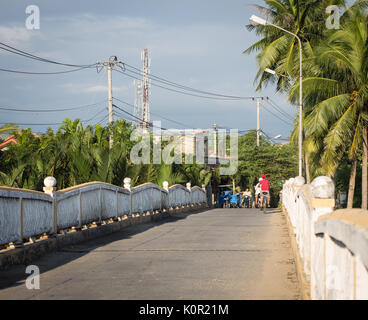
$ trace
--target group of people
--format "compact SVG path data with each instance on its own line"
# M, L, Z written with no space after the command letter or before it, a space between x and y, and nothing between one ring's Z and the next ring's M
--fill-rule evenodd
M263 198L265 195L267 202L267 207L270 207L270 182L265 174L263 174L256 186L254 186L255 193L255 197L253 198L252 192L248 188L243 192L242 196L242 200L245 205L249 207L254 207L259 206L257 207L262 208L263 204Z

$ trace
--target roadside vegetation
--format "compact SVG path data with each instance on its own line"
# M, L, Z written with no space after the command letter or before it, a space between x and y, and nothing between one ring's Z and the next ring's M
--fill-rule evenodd
M135 142L130 141L130 136L135 126L124 120L118 120L112 127L99 125L83 127L79 120L65 119L63 124L55 133L50 129L45 133L35 136L29 128L14 132L14 127L9 127L8 133L14 133L18 144L9 143L6 150L0 152L0 185L37 190L41 191L43 187L43 181L46 176L54 176L57 181L57 188L61 189L91 181L100 181L122 186L125 177L131 177L133 186L148 182L152 182L162 186L163 181L168 181L170 185L191 182L192 186L196 185L200 186L210 184L214 192L218 192L218 186L223 184L232 185L234 179L236 186L242 190L248 187L252 190L262 173L266 173L272 182L272 192L275 205L284 180L296 174L297 163L296 148L290 144L274 144L262 137L260 147L256 148L256 131L251 131L239 138L239 164L238 173L233 176L220 176L218 168L211 168L202 164L175 164L171 165L163 164L144 164L138 165L131 163L130 152ZM108 140L111 129L115 140L111 150Z
M303 61L303 121L304 137L303 150L305 175L308 183L319 175L327 175L335 180L337 191L348 191L347 207L359 206L366 210L368 205L367 168L368 80L368 1L331 1L327 0L309 1L302 0L288 1L277 1L265 0L265 6L255 6L269 22L280 26L298 35L302 41ZM256 51L259 70L255 80L259 90L270 84L276 84L276 91L287 95L291 103L297 105L299 94L299 50L297 38L271 26L257 26L247 25L248 30L255 32L262 38L246 50L245 55ZM339 5L342 10L339 21L340 25L338 29L330 29L326 27L327 14L325 9L330 5ZM291 139L296 146L298 134L298 119L296 119ZM265 72L266 67L276 71L275 75Z

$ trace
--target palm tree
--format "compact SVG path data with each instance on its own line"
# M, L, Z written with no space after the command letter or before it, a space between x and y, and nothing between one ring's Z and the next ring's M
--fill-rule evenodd
M249 54L255 52L259 52L256 58L259 68L254 82L258 82L257 89L260 90L267 84L276 82L276 91L288 91L291 86L298 82L299 72L299 45L297 39L293 36L277 28L270 26L257 26L247 25L246 28L251 31L255 30L256 34L263 38L244 51L244 54ZM295 34L301 39L302 47L303 59L313 55L314 48L324 39L326 14L325 11L329 5L345 5L345 0L283 0L279 1L271 0L263 0L268 7L253 5L272 23L290 31ZM310 175L308 154L304 153L304 157L307 181L310 184ZM274 76L264 70L268 68L276 71Z
M299 52L297 39L293 36L286 33L274 27L260 25L256 26L248 25L245 27L250 31L255 31L257 35L262 36L262 39L258 41L245 50L243 54L250 54L254 52L259 52L256 58L259 68L255 80L259 82L257 89L262 89L263 85L272 82L277 82L277 90L286 90L298 79L299 73ZM272 23L290 31L295 34L301 39L303 47L303 55L308 56L313 53L313 49L323 38L325 29L326 7L332 4L337 5L343 5L346 1L338 0L283 0L279 1L271 0L263 0L267 6L253 5ZM266 67L276 71L275 75L265 72Z
M352 207L352 203L354 191L356 163L356 155L360 145L363 151L362 166L362 208L367 210L367 137L368 103L368 14L362 10L352 8L346 11L341 29L330 33L326 41L318 46L315 51L315 56L308 61L310 76L303 81L303 91L305 99L305 128L308 139L315 141L315 152L320 151L320 160L324 171L330 176L334 175L345 150L349 147L349 155L352 162L351 170L348 207ZM290 94L291 99L295 99L298 91L298 86L294 87Z
M19 130L19 127L16 125L12 123L8 123L10 124L5 124L1 126L0 127L0 138L1 138L5 135L17 130Z

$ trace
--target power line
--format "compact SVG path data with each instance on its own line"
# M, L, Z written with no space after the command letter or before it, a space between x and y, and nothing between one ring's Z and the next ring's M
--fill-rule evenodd
M23 123L15 122L16 125L31 125L38 126L51 125L49 126L56 125L60 125L64 123L65 122L51 123ZM85 120L82 120L79 122L83 123L87 123L91 121L95 118L100 114L106 110L100 110L99 112L94 115L94 116L89 119ZM6 123L0 123L1 124L8 124Z
M150 80L156 81L162 83L186 90L204 94L209 95L237 100L247 100L255 98L253 97L246 97L242 96L226 95L217 93L201 90L187 86L179 84L161 77L156 76L150 73L149 76ZM137 68L126 63L124 63L125 67L129 67L125 70L130 72L141 76L143 75L142 71ZM135 71L129 70L128 68L132 68L133 69L137 71Z
M281 114L285 117L293 121L294 121L294 118L284 111L274 102L269 98L267 99L266 100L271 107L272 107Z
M22 74L35 75L49 75L62 74L76 72L85 69L90 68L88 67L82 67L75 69L66 71L52 72L34 72L26 71L12 70L8 69L0 68L0 71L12 73Z
M155 115L161 118L170 122L178 124L184 127L191 128L191 126L189 126L180 122L164 117L156 113L153 113L152 111L148 112L152 115ZM114 99L133 108L134 108L134 105L119 99L114 97L113 99Z
M19 55L27 58L43 62L60 65L71 67L81 67L85 68L89 67L93 67L97 64L83 65L69 64L55 61L53 60L43 58L29 53L8 45L2 42L0 42L0 49Z
M48 72L36 72L16 70L1 68L0 67L0 71L12 73L22 74L37 75L44 75L61 74L74 72L89 68L95 67L96 64L85 65L69 64L43 58L29 53L8 45L0 41L0 49L20 56L34 60L47 63L63 66L76 68L76 69L64 71Z
M81 121L82 123L86 122L87 123L91 121L95 118L100 114L103 112L107 111L105 110L100 110L100 111L96 113L93 117L87 120Z
M49 125L47 126L59 125L63 124L62 122L60 123L61 122L57 123L21 123L17 122L14 124L19 125L29 125L40 126ZM0 123L1 124L8 124L5 122L6 123L2 122L4 123Z
M286 124L292 126L293 124L283 119L276 114L274 113L270 110L263 104L261 105L266 108L264 108L264 109L280 120Z
M142 121L144 123L148 124L148 126L151 126L159 129L168 130L168 129L161 127L154 126L152 123L145 121L144 120L139 118L140 117L137 117L129 112L119 107L114 104L113 106L121 111L126 114L132 117L137 120Z
M120 112L114 112L115 113L113 114L121 119L125 119L123 120L135 122L137 120L132 117L127 116L127 115Z
M79 106L67 108L59 109L17 109L17 107L12 108L8 107L0 106L0 110L16 112L28 112L33 113L37 112L38 113L45 112L49 113L50 112L60 112L74 110L81 109L83 108L96 106L102 103L107 101L108 100L104 100L93 104Z
M202 98L210 99L215 100L229 101L233 101L242 100L238 97L235 97L235 96L231 98L208 96L195 94L170 88L156 84L157 83L150 83L154 86L170 91L186 95L191 96ZM140 80L138 77L131 75L125 72L123 72L119 70L113 70L131 78L138 80ZM255 97L244 97L244 99L252 99Z
M101 120L96 123L96 125L99 124L103 124L101 123L108 119L108 115L105 115Z

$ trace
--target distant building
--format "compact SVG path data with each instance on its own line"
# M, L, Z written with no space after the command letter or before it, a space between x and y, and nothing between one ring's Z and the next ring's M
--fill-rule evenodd
M222 161L229 161L231 157L224 155L226 156L219 156L218 149L214 142L216 141L215 133L213 130L205 129L195 129L191 130L175 129L171 129L167 130L162 130L161 134L162 136L169 135L176 136L180 136L181 146L181 151L187 156L192 156L196 157L197 161L203 158L204 163L210 164L216 166ZM157 135L152 138L156 141L161 137Z
M0 151L6 151L8 149L8 145L12 143L16 144L18 143L15 135L11 135L7 137L6 137L2 143L0 143ZM40 135L34 134L32 135L35 137L40 137ZM22 132L18 132L19 135L22 135Z

